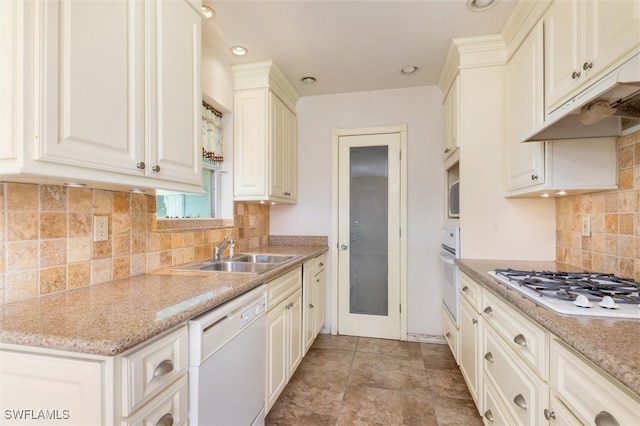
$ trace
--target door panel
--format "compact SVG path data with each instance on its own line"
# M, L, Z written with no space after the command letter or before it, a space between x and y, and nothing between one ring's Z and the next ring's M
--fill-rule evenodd
M339 309L338 328L340 334L396 339L400 338L400 155L400 133L345 136L339 137L339 266Z

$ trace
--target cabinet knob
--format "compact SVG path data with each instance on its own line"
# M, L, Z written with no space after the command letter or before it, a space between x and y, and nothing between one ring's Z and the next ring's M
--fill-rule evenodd
M556 417L555 413L552 411L547 410L549 409L544 409L544 416L546 420L555 419Z
M451 150L448 148L447 147L444 151L445 154L449 153Z
M580 77L581 76L581 72L577 71L574 71L572 74L572 79L576 79Z
M521 334L519 334L514 337L513 341L517 344L521 346L527 346L526 338Z
M527 408L526 400L525 399L522 394L519 394L515 396L513 402L519 407L526 410Z
M538 175L532 174L531 176L531 180L538 180Z
M324 267L324 263L322 262L321 261L319 265L322 267Z
M284 195L289 196L292 194L289 192L284 192Z
M463 292L467 292L469 290L468 287L469 286L464 286L462 289Z
M163 360L156 368L154 371L153 376L155 377L159 377L167 374L173 371L173 362L170 360Z
M495 362L493 356L491 352L487 352L484 356L485 360L486 360L491 363Z
M484 416L489 422L493 423L494 421L493 416L491 410L486 410L484 414Z
M152 167L152 171L154 172L158 172L160 171L160 167L159 165L155 165L157 166Z
M477 324L478 322L478 320L474 318L473 320L472 318L472 324Z
M592 68L593 64L594 63L589 62L585 62L583 65L583 70L585 70L585 71Z
M309 308L314 308L314 305L310 303L309 306Z
M619 426L618 422L613 415L608 412L604 411L600 411L595 417L595 422L596 426Z
M171 426L174 424L174 420L172 414L168 413L166 414L160 418L156 424L156 426Z
M136 167L139 169L144 170L146 166L144 162L140 162L136 164Z
M488 315L492 315L492 308L489 306L485 308L483 312Z

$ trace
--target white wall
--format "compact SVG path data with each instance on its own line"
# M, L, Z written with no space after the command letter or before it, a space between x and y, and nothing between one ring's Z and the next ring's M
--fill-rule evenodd
M407 124L408 130L408 161L408 333L413 334L441 335L439 270L438 255L440 244L440 228L442 224L442 113L441 108L442 94L435 86L415 88L307 97L301 98L297 105L298 145L298 203L294 205L276 205L271 208L270 231L272 235L328 235L330 251L334 249L336 242L331 234L332 191L332 128L357 128ZM331 266L330 261L327 266L327 320L326 327L331 327Z

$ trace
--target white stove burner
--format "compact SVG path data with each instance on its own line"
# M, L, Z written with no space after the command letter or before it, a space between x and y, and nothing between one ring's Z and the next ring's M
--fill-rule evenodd
M596 298L580 294L572 298L565 298L566 293L562 290L544 295L545 291L537 291L525 285L520 282L523 277L510 278L495 271L490 271L487 273L499 282L506 285L524 295L535 302L552 310L558 313L579 316L591 316L617 318L640 319L640 304L636 303L617 303L612 297L608 296ZM539 283L542 288L546 283L544 278L540 279L536 277L534 282ZM550 295L554 293L561 297L554 297ZM637 290L633 295L638 296ZM526 279L531 279L527 275Z

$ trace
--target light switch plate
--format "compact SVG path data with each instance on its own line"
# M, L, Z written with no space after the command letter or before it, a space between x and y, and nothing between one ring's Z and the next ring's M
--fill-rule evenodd
M108 237L108 216L94 216L93 239L94 242L107 241Z

